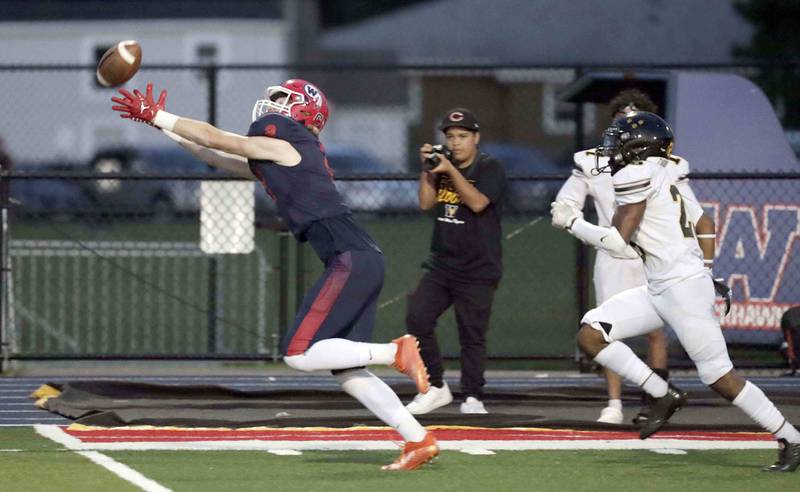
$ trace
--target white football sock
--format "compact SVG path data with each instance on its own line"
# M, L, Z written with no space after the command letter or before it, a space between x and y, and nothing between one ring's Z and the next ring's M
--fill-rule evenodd
M355 398L380 419L395 429L407 441L415 442L424 440L426 431L405 407L392 389L381 380L365 369L354 369L339 373L335 376L346 392Z
M800 443L800 434L794 426L790 424L775 406L758 387L747 381L744 387L733 401L733 404L738 407L752 419L779 439L785 439L791 443Z
M332 370L347 369L377 364L388 365L393 363L397 347L395 343L378 344L357 342L340 338L335 338L318 341L302 354L284 357L284 362L292 368L303 371Z
M668 388L667 383L639 358L633 352L628 346L615 340L598 353L593 360L639 386L646 392L655 398L659 398L666 395Z
M614 408L621 411L623 407L622 408L622 403L621 399L609 399L608 402L608 407Z

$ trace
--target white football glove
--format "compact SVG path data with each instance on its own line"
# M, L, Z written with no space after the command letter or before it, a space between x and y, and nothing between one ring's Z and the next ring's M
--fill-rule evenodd
M575 220L582 217L582 212L576 210L568 203L559 201L551 202L552 225L558 228L569 229Z

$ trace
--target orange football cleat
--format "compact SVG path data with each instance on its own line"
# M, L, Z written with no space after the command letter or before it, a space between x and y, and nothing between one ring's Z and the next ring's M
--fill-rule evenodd
M430 387L429 378L427 370L419 352L419 345L415 336L411 335L405 335L391 341L397 345L397 350L394 362L391 366L400 372L410 377L414 382L419 393L427 393Z
M439 455L439 449L437 441L431 432L427 432L426 436L422 441L416 442L407 442L404 447L400 457L391 464L382 467L383 470L392 471L409 471L414 470L431 461Z

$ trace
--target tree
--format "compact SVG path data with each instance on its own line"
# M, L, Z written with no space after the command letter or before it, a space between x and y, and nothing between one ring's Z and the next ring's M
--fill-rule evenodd
M742 60L753 61L786 62L781 66L764 68L754 80L764 91L772 101L786 128L800 128L800 28L800 0L742 0L735 3L736 10L754 26L754 33L748 45L739 45L734 48L734 56Z

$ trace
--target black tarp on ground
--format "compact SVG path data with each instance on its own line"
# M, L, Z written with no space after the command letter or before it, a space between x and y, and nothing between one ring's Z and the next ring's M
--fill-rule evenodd
M123 381L104 380L48 384L54 391L40 390L34 396L52 395L37 402L41 407L85 425L106 427L140 425L194 427L297 427L318 426L343 428L358 425L384 425L344 392L337 390L271 390L245 391L222 386L196 385L164 385ZM485 402L492 412L487 415L461 415L456 404L440 412L419 416L424 425L466 425L488 427L522 427L636 429L631 425L600 424L593 421L605 401L605 388L597 386L585 387L560 387L487 394ZM670 429L735 430L748 431L761 430L729 404L708 390L689 392L690 405L678 414L687 418L673 419ZM771 391L769 395L791 421L797 423L800 418L800 394L796 391ZM624 394L627 408L638 408L638 397L633 392ZM410 394L400 395L405 402L414 395Z

